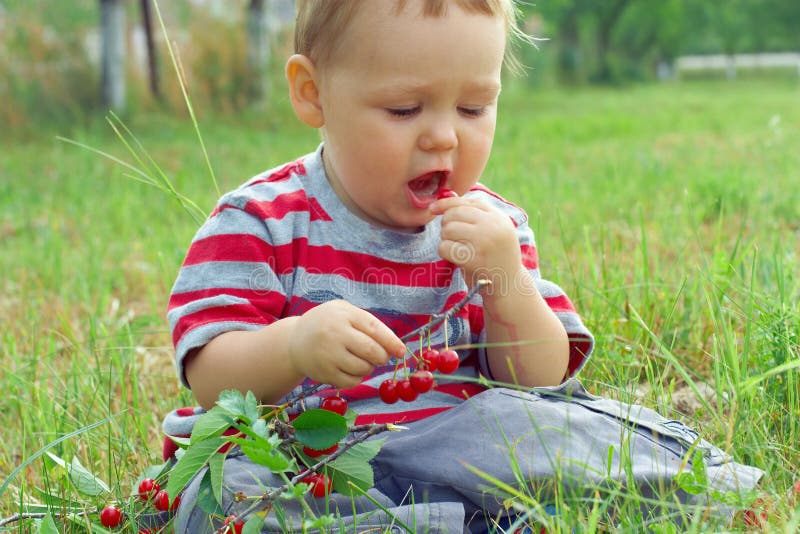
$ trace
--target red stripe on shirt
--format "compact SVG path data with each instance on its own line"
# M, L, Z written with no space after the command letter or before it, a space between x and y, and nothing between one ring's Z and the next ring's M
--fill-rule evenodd
M202 310L189 314L185 315L179 319L173 330L173 344L177 347L178 343L182 337L192 330L196 328L207 324L230 321L235 322L242 322L265 326L274 322L276 318L263 313L252 305L241 304L215 307Z
M557 312L574 312L575 310L573 305L567 296L562 294L557 296L543 298L552 311Z
M287 164L278 170L264 177L255 179L247 185L251 186L262 183L275 182L287 179L293 175L305 175L306 171L302 159L299 159L295 161Z
M537 248L533 245L521 245L520 247L522 258L522 262L523 266L530 270L537 269L539 264L538 253Z
M286 303L286 299L285 295L277 291L235 288L216 287L205 289L172 294L169 301L168 310L179 307L197 300L222 296L229 296L239 298L246 299L260 309L267 310L282 310Z
M280 220L290 213L308 213L311 221L318 220L331 221L332 219L315 199L307 197L306 192L302 190L298 190L289 193L285 193L277 196L271 200L249 200L245 206L244 211L263 220L273 219Z
M261 263L268 262L273 255L274 249L270 244L255 236L248 234L217 234L193 242L184 261L184 266L188 266L217 261L246 262L257 262Z
M306 250L307 254L306 261L301 265L314 274L329 274L341 276L349 280L385 286L424 287L448 287L455 271L454 266L445 260L415 264L397 262L358 252L338 250L329 245L319 246L308 245ZM291 266L285 272L290 272ZM279 265L286 265L280 261Z

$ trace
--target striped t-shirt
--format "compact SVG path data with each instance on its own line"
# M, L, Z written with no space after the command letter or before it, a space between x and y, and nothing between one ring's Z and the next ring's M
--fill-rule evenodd
M320 303L341 298L375 315L400 337L429 321L432 315L446 311L467 294L468 288L459 270L437 254L441 225L438 217L417 233L401 233L377 227L349 212L329 185L322 165L322 146L315 152L283 166L262 173L221 198L215 209L194 237L171 293L168 315L179 373L185 386L184 359L189 351L203 346L220 333L236 330L258 330L282 317L301 315ZM491 377L484 349L476 348L459 351L461 362L456 374L437 377L435 390L419 396L415 401L386 405L378 397L378 385L395 373L397 361L378 368L357 387L339 392L359 415L357 422L410 422L444 411L484 388L472 382L459 381L459 377ZM465 195L481 199L508 214L517 229L523 260L544 299L562 322L570 338L569 376L576 374L590 353L594 340L560 287L540 277L535 242L525 212L478 183ZM486 343L481 298L476 294L464 308L430 334L430 345L440 349L447 333L447 346ZM338 393L334 388L323 388L305 401L305 407L315 407L326 396ZM313 385L307 378L290 395ZM420 340L408 342L409 350L420 350Z

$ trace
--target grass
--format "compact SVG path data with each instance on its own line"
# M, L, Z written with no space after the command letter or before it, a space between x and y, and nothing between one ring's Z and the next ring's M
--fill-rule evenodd
M633 87L625 89L535 90L510 82L504 93L494 152L483 181L528 210L540 250L544 275L565 287L598 340L595 354L581 376L591 391L628 401L636 398L668 416L684 420L741 460L767 470L765 489L780 493L800 475L800 294L797 245L800 234L800 89L796 81L747 80L734 83L719 81ZM115 496L128 494L142 469L160 460L160 420L169 409L191 403L191 396L178 385L164 312L169 290L196 225L173 198L125 177L123 168L87 151L54 139L59 134L130 160L108 125L98 119L70 132L41 130L39 139L5 140L0 161L0 307L0 388L0 473L11 473L44 447L71 431L81 433L52 445L49 451L69 461L73 456L110 485ZM268 117L233 118L200 113L200 126L221 190L228 190L260 171L314 149L318 134L299 126L282 100ZM126 122L180 191L209 211L217 197L189 120L142 115ZM41 500L40 490L70 498L76 496L55 463L39 457L19 472L0 496L0 518L21 511L23 502ZM689 416L675 411L671 395L686 384L696 389L707 382L716 395ZM775 527L791 531L800 521L799 513L777 514ZM567 512L564 517L594 525L592 510ZM108 422L85 432L87 426L108 418Z

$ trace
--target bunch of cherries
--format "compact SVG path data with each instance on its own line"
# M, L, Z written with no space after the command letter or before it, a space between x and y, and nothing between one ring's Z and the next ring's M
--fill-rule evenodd
M171 503L167 492L161 488L158 482L151 478L145 478L140 483L138 489L138 499L147 504L152 504L157 511L175 511L180 503L180 498L179 494ZM102 525L108 528L115 528L122 524L124 520L124 513L115 505L112 504L105 507L100 513L100 520ZM149 534L151 530L145 529L140 529L138 534Z
M408 377L400 380L393 378L383 381L379 387L379 396L384 403L393 404L400 400L412 403L418 396L431 390L434 385L434 379L432 371L438 371L444 374L453 373L458 367L460 362L457 352L451 349L447 349L440 351L432 348L422 349L419 356L414 355L417 360L417 367Z

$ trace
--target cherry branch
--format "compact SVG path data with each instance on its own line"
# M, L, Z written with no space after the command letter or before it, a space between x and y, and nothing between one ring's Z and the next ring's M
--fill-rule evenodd
M0 519L0 527L13 523L24 520L29 519L40 519L45 517L48 514L44 512L32 512L28 513L17 513L9 517Z
M351 440L343 443L337 450L304 471L287 480L287 484L267 491L256 499L245 511L238 515L235 519L242 519L272 505L282 493L286 493L289 488L303 481L309 474L317 472L343 454L349 449L380 433L387 431L398 431L406 429L404 427L390 423L381 424L372 423L360 425L354 425L349 429L351 433L361 432L358 436Z
M453 315L459 312L469 301L472 297L484 287L491 285L491 281L487 279L479 279L476 283L459 302L454 305L445 312L437 314L433 314L429 322L410 332L400 338L404 343L409 341L419 334L433 329Z

